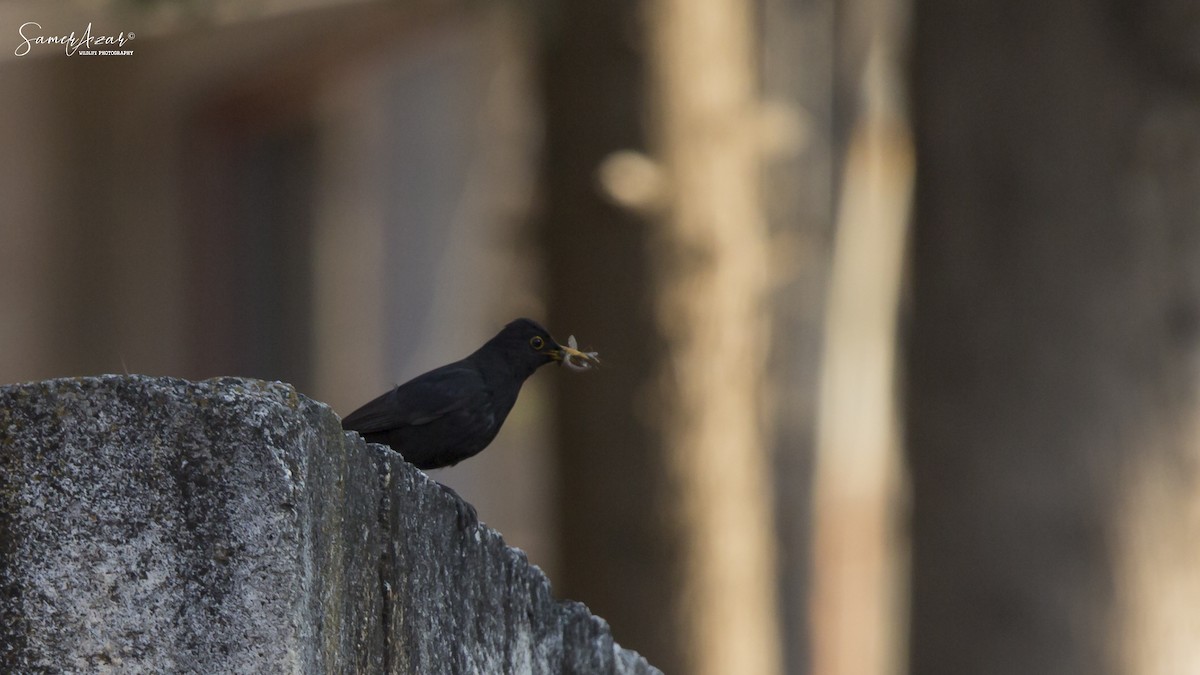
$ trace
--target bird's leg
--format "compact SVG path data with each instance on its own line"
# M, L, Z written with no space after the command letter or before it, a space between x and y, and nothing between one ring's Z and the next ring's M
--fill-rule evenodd
M465 530L475 527L478 523L477 511L474 506L461 497L455 490L440 482L434 480L434 483L449 495L453 500L457 513L457 522L459 530Z

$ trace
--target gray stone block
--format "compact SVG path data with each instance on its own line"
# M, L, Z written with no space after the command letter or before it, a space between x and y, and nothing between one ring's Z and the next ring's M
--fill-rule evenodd
M343 432L333 412L284 384L229 378L201 382L133 376L105 376L0 387L0 672L61 671L152 673L166 672L658 673L639 656L614 644L606 625L580 605L555 601L543 574L487 527L458 530L454 498L393 452Z

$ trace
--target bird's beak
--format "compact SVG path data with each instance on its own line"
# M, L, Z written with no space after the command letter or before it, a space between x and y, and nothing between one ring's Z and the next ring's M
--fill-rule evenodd
M573 346L566 346L556 343L557 349L552 350L550 354L554 360L561 362L565 366L579 370L587 369L599 364L600 360L595 352L584 352L579 350Z

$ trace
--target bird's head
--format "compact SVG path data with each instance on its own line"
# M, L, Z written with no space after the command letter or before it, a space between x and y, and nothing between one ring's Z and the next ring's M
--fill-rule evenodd
M575 347L573 338L567 345L563 345L553 338L545 328L531 319L521 318L511 322L484 347L503 352L512 365L529 373L541 366L554 361L575 369L586 369L600 363L595 352L582 352Z

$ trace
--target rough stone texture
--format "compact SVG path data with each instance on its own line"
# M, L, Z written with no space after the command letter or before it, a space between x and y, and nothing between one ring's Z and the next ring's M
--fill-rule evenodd
M132 376L105 376L0 387L0 672L60 671L137 672L658 673L639 656L614 644L606 624L577 603L555 601L545 576L486 526L459 531L454 498L393 452L342 432L333 412L283 384L229 378L200 382Z

